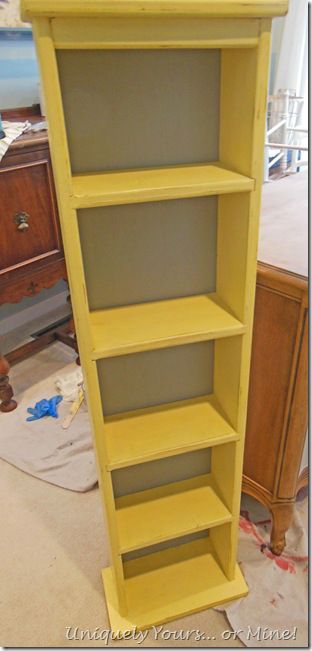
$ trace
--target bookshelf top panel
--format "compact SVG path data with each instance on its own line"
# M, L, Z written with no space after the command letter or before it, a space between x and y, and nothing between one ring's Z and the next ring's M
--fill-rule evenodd
M249 0L249 3L244 0L88 0L88 3L84 0L22 0L21 4L23 20L29 20L36 16L55 17L71 17L84 16L88 17L104 15L159 15L192 16L231 17L235 18L244 17L268 17L285 15L288 8L288 0Z

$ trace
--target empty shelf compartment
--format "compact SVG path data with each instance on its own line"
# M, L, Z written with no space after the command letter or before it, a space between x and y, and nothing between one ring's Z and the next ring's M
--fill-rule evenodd
M214 527L231 521L231 514L216 493L213 480L210 474L206 474L189 479L168 484L120 497L116 499L116 518L120 549L119 553L125 553L177 537Z
M216 294L207 294L175 299L143 303L122 307L94 311L90 313L91 330L93 339L93 347L92 356L94 360L102 358L203 341L242 334L246 331L245 325L229 312L219 300Z
M247 594L248 588L238 566L236 566L235 574L232 581L227 579L218 562L208 537L200 539L132 560L124 563L126 599L130 606L126 618L118 615L117 599L112 571L110 567L104 569L102 573L110 617L116 630L127 630L131 625L143 629L171 619L176 619L186 614L207 608Z
M198 449L238 440L238 435L221 414L218 404L214 396L210 395L188 400L183 400L154 407L146 408L109 417L105 420L104 432L109 460L108 469L112 470Z

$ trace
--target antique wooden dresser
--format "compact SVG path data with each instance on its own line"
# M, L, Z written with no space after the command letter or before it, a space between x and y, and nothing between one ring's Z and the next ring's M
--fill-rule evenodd
M276 554L280 554L285 547L285 534L292 520L293 506L298 490L307 485L308 471L301 463L307 430L308 410L308 249L307 173L303 172L264 186L259 248L256 296L248 413L245 448L243 490L253 496L271 510L273 523L271 537L271 547Z
M0 162L0 194L1 198L0 215L1 248L0 267L0 305L19 302L23 297L32 296L45 288L51 287L59 280L66 277L66 269L62 244L47 134L46 130L35 133L26 132L13 142ZM16 407L16 403L13 399L13 391L9 383L9 365L6 359L1 356L1 339L0 341L0 411L10 411ZM38 122L42 120L38 108L31 108L2 111L2 119L9 120Z

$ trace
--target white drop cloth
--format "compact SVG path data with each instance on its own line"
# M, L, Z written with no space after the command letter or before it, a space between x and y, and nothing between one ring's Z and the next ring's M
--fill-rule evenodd
M58 406L59 419L55 419L49 416L32 422L26 422L27 415L27 407L33 407L37 401L57 395L55 381L57 377L64 376L77 368L75 362L68 363L68 356L72 356L72 351L59 344L54 345L13 368L17 376L20 371L23 384L32 377L36 378L37 367L41 360L48 359L52 352L57 360L64 354L62 365L47 363L46 368L47 375L38 382L27 387L17 394L18 408L10 413L0 413L0 457L24 471L39 478L67 489L84 492L91 489L97 482L95 462L86 403L84 402L67 430L62 429L61 424L69 411L71 403L63 401ZM33 374L29 377L26 368L32 368ZM44 375L44 365L41 369Z
M10 144L18 137L27 129L29 128L30 124L28 121L24 122L16 122L2 121L2 128L5 133L5 137L2 139L0 139L0 162L7 150Z
M303 502L296 503L294 520L286 535L286 548L280 557L273 555L268 546L271 525L255 525L251 520L251 512L242 511L240 522L238 559L249 588L249 594L244 598L228 604L217 609L224 610L233 629L238 632L238 637L247 647L272 648L290 648L307 646L308 634L308 579L307 498ZM287 636L287 629L296 639L278 639L276 631ZM261 509L253 499L243 497L250 503L252 509Z

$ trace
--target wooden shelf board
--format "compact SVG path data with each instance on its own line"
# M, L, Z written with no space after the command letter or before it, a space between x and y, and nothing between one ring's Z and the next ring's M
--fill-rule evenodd
M108 470L112 470L191 451L238 440L239 436L221 414L215 397L211 395L133 411L105 419L104 431L109 459Z
M224 308L215 293L206 295L197 295L183 298L152 302L102 310L97 310L90 313L90 319L93 342L93 348L91 354L93 360L109 357L210 340L245 333L246 327Z
M108 15L148 15L165 17L166 15L185 16L236 17L258 17L281 16L287 12L288 0L255 0L246 2L246 0L119 0L91 0L87 3L83 0L22 0L21 7L23 21L28 21L34 16L57 17L72 17L83 16L88 18L92 16L97 17Z
M126 599L129 605L129 611L124 617L120 615L117 604L117 598L112 570L110 567L103 569L102 574L111 628L115 631L124 631L135 628L143 629L170 621L181 617L243 596L248 593L248 588L237 564L234 579L230 581L225 577L212 552L208 538L205 538L126 562L124 566L126 579L125 584Z
M215 492L213 479L209 473L189 479L130 494L116 499L116 518L119 541L119 552L124 553L142 548L181 536L211 528L231 521L232 517L229 511Z
M82 208L153 201L241 192L251 192L254 188L254 180L250 178L224 168L218 162L206 164L163 167L138 170L96 173L77 175L72 176L72 204L74 208Z

